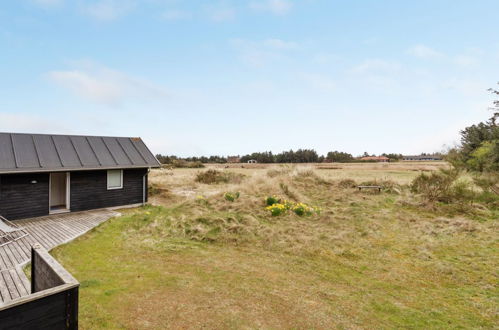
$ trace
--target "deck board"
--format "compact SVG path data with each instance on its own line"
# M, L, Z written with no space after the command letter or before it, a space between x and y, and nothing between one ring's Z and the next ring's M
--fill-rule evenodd
M31 246L38 243L48 250L77 238L98 225L112 217L120 214L111 210L96 210L92 211L62 214L48 216L21 220L17 220L15 224L25 229L29 235L9 244L0 247L0 306L7 302L29 294L31 289L29 281L23 271L22 266L29 262L31 255Z

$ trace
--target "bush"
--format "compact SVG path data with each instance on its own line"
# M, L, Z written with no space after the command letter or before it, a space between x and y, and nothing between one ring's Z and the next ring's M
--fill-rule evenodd
M452 193L451 188L457 179L460 171L453 169L442 169L438 171L430 174L422 173L413 180L410 187L412 192L421 195L427 202L450 202L452 198Z
M301 216L307 215L308 216L312 215L315 209L303 203L298 203L293 206L293 211L296 215Z
M296 215L301 216L305 216L303 215L309 216L313 214L320 214L320 208L315 208L308 205L304 203L298 202L300 203L294 203L286 200L282 201L282 200L275 196L270 196L266 198L266 204L268 205L265 209L270 211L272 216L278 216L283 214L290 210L292 210Z
M265 202L267 206L271 206L280 202L280 199L276 196L268 196L265 200Z
M338 182L338 186L341 188L354 188L358 185L357 184L353 179L343 179Z
M278 216L285 213L288 210L285 204L277 203L274 204L265 208L270 211L272 216Z
M174 168L204 168L205 166L199 161L194 161L192 162L178 159L176 160L171 161L170 166Z
M148 193L149 197L155 196L160 194L162 191L162 190L159 185L152 183L154 184L150 184L148 188Z
M240 193L238 192L233 193L229 192L227 192L224 194L224 198L228 201L233 202L240 197Z
M199 172L196 176L195 181L206 184L232 183L240 183L245 175L228 172L224 172L217 170L211 169L203 172Z
M488 192L493 193L497 195L499 195L499 173L497 172L488 172L486 173L482 173L474 178L474 183L478 186L483 189L484 192Z

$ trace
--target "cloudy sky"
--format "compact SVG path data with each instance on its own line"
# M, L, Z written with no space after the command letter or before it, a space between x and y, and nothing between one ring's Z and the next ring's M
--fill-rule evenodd
M132 136L141 136L155 153L186 155L241 154L256 151L313 148L322 153L332 150L348 151L354 154L392 152L405 154L437 151L458 140L459 128L489 118L488 108L492 99L487 90L499 81L498 0L420 0L416 1L376 0L337 1L331 0L52 0L18 0L0 2L0 131Z

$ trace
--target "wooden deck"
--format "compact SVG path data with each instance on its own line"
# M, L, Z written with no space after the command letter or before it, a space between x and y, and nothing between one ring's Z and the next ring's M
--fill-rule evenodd
M116 212L111 210L97 210L82 212L53 215L42 217L15 221L16 224L22 227L27 231L29 235L7 245L0 247L0 305L17 298L30 294L30 282L22 271L22 266L29 262L31 257L31 246L37 243L49 250L57 246L68 242L80 236L96 226L114 216L120 215Z

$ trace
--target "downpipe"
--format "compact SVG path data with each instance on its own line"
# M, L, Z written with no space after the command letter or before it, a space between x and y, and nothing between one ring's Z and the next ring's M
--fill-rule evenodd
M148 175L150 171L150 168L148 168L146 173L143 176L143 200L142 204L143 206L146 205L147 193L147 191L146 178Z

